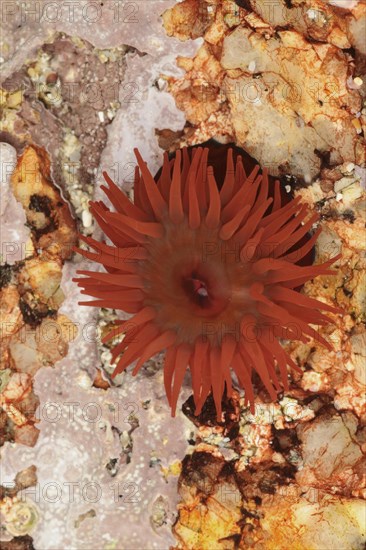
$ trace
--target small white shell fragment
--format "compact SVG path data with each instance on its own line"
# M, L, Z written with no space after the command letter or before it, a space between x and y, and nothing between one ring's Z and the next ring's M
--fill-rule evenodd
M89 210L83 210L82 215L82 222L84 227L86 228L91 227L92 223L92 218L91 214Z
M79 387L84 389L85 390L89 389L92 385L92 381L91 379L86 372L82 372L77 378L77 383Z
M335 193L339 193L342 190L351 185L355 182L355 178L353 177L351 177L347 176L349 177L344 177L338 180L334 185L334 189Z
M317 11L313 9L310 9L306 12L309 19L314 20L317 18Z
M252 73L254 73L256 67L256 63L253 59L252 62L251 60L248 66L248 71Z
M354 168L355 168L355 164L351 162L349 163L345 166L345 171L346 173L350 173L353 172Z

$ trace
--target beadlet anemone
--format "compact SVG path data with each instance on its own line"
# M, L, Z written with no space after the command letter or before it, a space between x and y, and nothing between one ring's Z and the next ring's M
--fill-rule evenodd
M136 361L132 375L136 374L149 358L165 349L164 384L173 417L186 369L190 369L196 414L200 412L207 397L212 392L218 416L221 420L223 394L232 395L231 368L245 391L245 399L254 413L253 371L257 373L273 401L282 387L288 390L288 367L301 370L279 343L283 338L306 342L312 337L331 350L330 344L310 325L326 325L331 321L322 311L336 313L340 310L298 292L304 283L319 275L334 273L328 268L338 257L316 266L303 261L313 249L321 229L308 233L319 217L297 198L284 203L280 184L256 166L249 171L234 148L228 148L223 180L217 183L207 147L179 149L171 160L165 152L163 167L154 178L137 150L133 202L116 186L107 173L103 174L109 187L101 186L114 208L112 212L102 201L90 202L90 210L112 245L91 238L79 236L93 251L75 249L84 256L103 265L106 272L78 271L83 277L75 279L84 293L97 299L79 304L119 309L134 315L127 321L120 321L117 327L104 337L104 343L121 334L125 337L113 349L114 377Z

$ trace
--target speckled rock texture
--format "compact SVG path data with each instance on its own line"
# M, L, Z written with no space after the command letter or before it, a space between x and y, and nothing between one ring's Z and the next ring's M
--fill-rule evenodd
M0 111L1 213L0 340L1 547L7 550L153 550L237 550L362 550L365 544L366 359L365 164L365 3L357 0L276 1L158 0L123 2L83 0L64 2L10 0L2 3ZM200 415L195 417L189 377L185 380L176 418L172 419L164 390L161 355L149 360L134 379L128 371L112 380L111 351L100 339L124 313L77 306L81 297L72 279L78 269L87 269L89 264L71 251L79 232L101 238L89 212L88 201L101 199L102 170L106 170L121 188L133 196L134 147L138 147L153 173L160 167L163 153L212 138L242 146L283 183L287 191L319 212L322 229L315 253L317 264L341 252L334 277L319 277L303 286L302 293L341 307L345 314L332 316L335 324L317 329L334 347L329 353L316 340L306 343L282 342L303 372L291 374L289 390L280 395L278 403L269 403L262 385L256 381L256 411L251 414L237 385L232 398L223 401L224 421L218 424L213 399L209 396Z

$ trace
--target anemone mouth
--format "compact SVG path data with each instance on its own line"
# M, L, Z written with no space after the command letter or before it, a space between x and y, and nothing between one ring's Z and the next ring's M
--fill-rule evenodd
M230 291L228 287L227 278L221 274L221 277L217 278L213 275L213 271L220 271L217 269L210 270L210 266L205 265L196 261L193 261L177 266L173 275L177 282L177 286L180 291L182 290L186 297L187 305L191 310L193 315L205 317L215 317L221 313L228 305L230 296Z
M186 295L188 300L200 315L204 317L211 317L215 316L225 309L229 301L229 296L218 290L216 281L212 281L209 275L207 276L201 266L189 268L183 275L180 275L181 283L181 287Z
M189 300L199 307L200 310L205 311L215 309L214 307L215 297L206 278L201 274L199 268L193 268L189 270L189 273L181 276L181 285Z
M165 349L164 383L173 416L186 369L190 368L197 415L212 390L218 416L221 417L221 401L225 388L229 397L232 389L230 368L234 370L245 391L245 398L254 413L253 371L258 374L273 401L282 387L288 389L287 367L300 369L281 345L280 339L285 337L304 342L314 340L332 350L331 346L311 325L326 325L332 320L320 312L340 313L340 309L300 294L296 289L317 275L334 273L329 268L340 256L335 257L321 265L300 265L301 260L312 250L320 232L319 228L304 243L304 238L319 217L297 199L282 205L279 181L276 182L270 195L268 173L256 167L247 176L240 156L234 166L232 150L228 150L225 179L219 190L212 169L207 166L208 150L197 148L190 156L186 148L177 152L176 158L170 162L166 154L160 177L155 181L139 153L135 150L139 168L135 171L134 203L104 174L109 187L103 188L117 212L111 212L103 202L91 202L91 212L113 244L109 245L87 237L81 237L95 252L77 249L82 255L103 265L107 272L79 271L84 277L75 279L83 289L81 293L96 297L95 301L78 303L119 309L135 315L128 321L122 322L104 338L104 343L121 333L126 336L112 350L112 361L117 363L113 376L124 371L130 364L137 361L132 374L137 373L146 360Z

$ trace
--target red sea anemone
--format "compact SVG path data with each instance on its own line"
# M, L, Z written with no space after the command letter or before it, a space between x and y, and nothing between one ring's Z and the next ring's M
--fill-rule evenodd
M212 166L207 166L208 148L185 148L177 151L173 161L165 154L163 168L155 181L137 149L133 203L104 172L108 187L102 187L114 207L114 213L102 202L92 202L89 208L113 245L80 236L95 252L77 249L82 255L103 265L107 272L79 271L85 277L76 279L83 293L98 299L80 304L119 309L134 315L127 321L123 321L103 339L104 343L122 332L125 338L113 348L113 362L117 361L114 376L136 361L134 376L150 357L165 349L164 380L167 396L174 416L180 390L187 368L191 370L193 393L198 415L211 390L220 419L223 392L232 393L231 368L245 390L246 401L254 411L253 371L259 375L271 398L275 400L282 387L288 389L287 366L300 370L279 342L284 338L306 342L312 337L331 350L330 344L309 325L325 325L331 320L320 311L336 312L340 310L302 294L296 290L309 280L319 275L332 273L329 267L337 258L332 259L321 265L298 265L314 246L320 230L304 240L319 216L297 198L283 205L279 181L269 197L269 178L266 168L260 175L258 165L247 175L240 155L234 164L232 148L228 150L225 177L219 190Z

